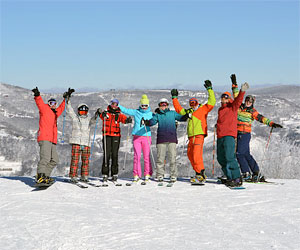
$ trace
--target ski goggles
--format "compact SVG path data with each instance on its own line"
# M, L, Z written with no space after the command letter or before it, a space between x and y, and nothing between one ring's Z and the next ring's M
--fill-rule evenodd
M144 108L148 108L149 105L145 104L142 104L141 107Z
M109 105L117 107L118 105L118 103L114 102L113 102Z
M50 101L47 103L51 106L56 105L56 101Z
M88 114L88 110L78 110L78 114L81 115L87 115Z
M158 104L160 105L158 106L163 107L168 106L168 103L164 102Z
M228 94L223 94L222 93L221 98L229 99L230 98Z
M199 103L196 101L191 101L189 102L190 106L195 106Z

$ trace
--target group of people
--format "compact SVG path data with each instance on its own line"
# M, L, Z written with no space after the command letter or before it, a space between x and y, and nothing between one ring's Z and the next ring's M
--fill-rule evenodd
M163 181L165 168L165 160L167 152L170 169L170 182L176 182L178 175L176 163L176 146L178 142L176 129L178 122L187 122L188 147L187 156L196 174L191 179L192 184L202 183L206 181L205 169L203 161L203 148L204 140L207 135L207 115L215 106L216 100L211 81L206 80L204 86L208 93L208 99L206 104L202 104L194 97L189 99L189 107L183 109L178 99L178 89L171 89L172 100L175 111L169 109L169 102L167 98L159 99L158 108L152 113L147 95L142 95L138 109L129 109L121 105L117 99L112 99L105 110L98 108L94 115L90 117L88 104L83 103L79 104L75 113L71 105L71 96L75 89L69 89L63 95L64 100L58 107L55 99L51 98L47 103L43 102L37 87L33 89L35 101L40 112L39 129L37 138L40 148L40 159L37 169L36 182L50 184L54 181L50 176L53 169L58 164L58 157L56 149L57 139L57 119L65 110L72 120L72 133L69 142L72 146L72 152L69 175L72 182L78 182L78 166L81 157L81 174L80 181L87 182L89 175L89 162L91 150L91 143L90 132L91 126L98 123L99 117L102 121L103 147L102 180L105 184L110 176L115 183L118 178L118 155L121 134L120 123L126 124L134 122L132 131L134 156L133 165L133 182L139 182L144 175L144 181L149 181L153 173L151 161L151 127L158 123L156 146L157 150L156 169L156 177L159 183ZM221 95L221 106L218 111L218 118L216 126L217 134L217 159L226 178L225 184L232 187L241 186L244 180L259 181L259 169L258 165L250 153L251 125L253 121L257 120L271 127L277 128L282 126L266 118L257 112L253 106L255 100L254 96L248 95L243 103L245 92L249 87L248 83L244 83L239 91L235 75L231 75L233 99L228 91ZM141 155L143 151L144 172L142 175L141 164Z

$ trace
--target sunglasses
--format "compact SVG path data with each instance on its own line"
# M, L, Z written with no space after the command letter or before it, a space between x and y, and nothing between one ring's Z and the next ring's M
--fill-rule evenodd
M148 105L141 105L142 108L148 108Z
M161 107L168 106L168 104L166 103L160 103L159 106Z
M229 95L225 94L223 94L222 93L221 98L229 99Z
M248 102L253 103L253 102L250 98L246 98L245 101L246 102Z
M111 102L111 106L118 106L118 103L113 102L112 104Z
M56 105L56 101L50 101L47 103L51 106Z

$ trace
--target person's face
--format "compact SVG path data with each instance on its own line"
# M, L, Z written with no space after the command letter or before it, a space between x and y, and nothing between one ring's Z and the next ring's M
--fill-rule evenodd
M247 107L251 107L253 103L252 102L252 101L248 96L245 100L245 106Z
M142 103L141 108L144 110L148 109L149 105L145 104L143 104Z
M111 103L112 110L113 109L117 109L118 107L118 103L113 102L114 103Z
M56 101L49 101L48 104L51 109L56 109Z
M196 109L198 104L198 102L194 101L192 101L189 103L191 108L194 109Z
M225 94L222 94L221 99L221 103L224 104L228 103L230 99L229 95Z
M163 110L167 109L168 108L168 104L166 103L160 103L159 106L160 109Z

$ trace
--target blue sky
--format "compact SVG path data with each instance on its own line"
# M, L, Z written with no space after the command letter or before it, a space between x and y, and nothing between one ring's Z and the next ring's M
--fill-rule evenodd
M78 88L96 88L100 89L121 88L169 88L176 87L190 89L196 88L203 89L203 81L209 79L216 85L230 84L230 73L236 73L239 82L249 81L250 85L281 84L300 84L300 42L299 1L139 1L73 1L45 1L1 1L1 82L12 84L28 88L38 86L42 89L71 87Z

